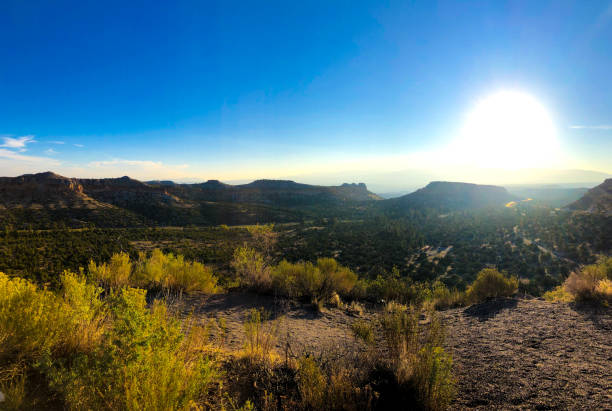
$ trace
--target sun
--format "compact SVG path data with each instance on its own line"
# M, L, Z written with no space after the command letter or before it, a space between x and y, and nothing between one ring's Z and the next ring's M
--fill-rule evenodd
M524 92L512 91L501 91L484 98L477 103L466 117L457 144L457 155L461 155L464 161L473 166L500 168L519 168L534 167L538 168L552 165L557 161L558 153L558 145L556 128L550 115L544 106L534 97Z

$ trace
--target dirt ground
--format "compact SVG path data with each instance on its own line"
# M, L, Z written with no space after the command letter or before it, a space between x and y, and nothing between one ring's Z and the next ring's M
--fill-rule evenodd
M513 409L612 410L612 310L581 307L565 303L554 303L538 300L520 300L509 299L492 301L462 309L450 310L442 313L447 329L447 343L454 356L458 393L452 408L461 409Z
M454 309L441 312L447 331L447 347L453 356L455 375L457 379L457 395L450 409L515 409L612 410L612 309L596 309L563 303L552 303L535 299L500 299L464 308ZM342 353L359 347L350 330L350 324L358 318L375 318L376 314L372 307L360 316L352 315L345 310L334 308L317 313L310 306L272 297L246 293L235 293L188 300L187 304L199 318L213 317L225 319L228 331L227 345L233 349L241 349L244 343L244 321L251 308L264 308L271 313L271 319L280 321L280 331L277 346L280 355L298 355L304 352L328 351Z

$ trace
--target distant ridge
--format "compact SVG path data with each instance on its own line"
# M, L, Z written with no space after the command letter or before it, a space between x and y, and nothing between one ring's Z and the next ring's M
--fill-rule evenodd
M569 210L577 210L596 213L602 213L608 215L612 215L612 178L608 178L601 184L587 191L587 193L581 198L568 206Z
M445 210L460 210L475 209L496 206L502 206L511 201L517 200L519 198L510 194L504 187L457 182L433 181L426 186L412 193L396 198L390 199L385 201L389 206L403 208L427 208Z
M176 225L233 223L240 224L274 221L299 221L305 214L318 215L322 212L337 215L359 205L379 200L378 196L368 191L365 184L344 184L340 186L317 186L298 183L288 180L257 180L247 184L231 185L213 179L197 184L180 184L165 180L143 182L129 177L92 179L67 178L51 172L0 178L0 209L11 210L63 210L62 217L72 221L77 214L80 221L88 221L92 214L69 213L72 209L104 209L105 216L118 212L122 216L108 216L108 221L134 221L134 218L155 223Z

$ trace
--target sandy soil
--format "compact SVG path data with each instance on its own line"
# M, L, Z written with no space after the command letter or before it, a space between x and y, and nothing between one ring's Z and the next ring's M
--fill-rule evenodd
M515 409L612 410L612 309L599 309L535 300L502 299L487 302L469 307L444 311L441 315L447 327L447 346L453 356L458 392L451 409ZM243 348L244 341L243 322L251 308L264 308L271 313L271 318L281 321L278 349L280 354L298 355L303 352L314 352L322 350L336 350L341 353L358 347L349 326L357 317L339 309L330 309L318 314L309 306L269 296L241 293L217 295L205 299L193 298L185 302L199 318L222 317L226 320L228 331L228 347L235 349ZM373 319L377 314L369 309L360 317Z

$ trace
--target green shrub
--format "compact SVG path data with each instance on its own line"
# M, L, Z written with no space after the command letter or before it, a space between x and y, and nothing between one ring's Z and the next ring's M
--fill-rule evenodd
M355 337L356 338L363 341L368 345L372 345L374 342L374 331L372 326L369 321L361 320L357 320L351 324L351 329Z
M383 351L388 365L395 377L399 389L403 391L408 402L412 393L416 393L418 402L424 409L439 410L446 409L453 397L455 390L455 383L452 374L452 357L444 351L444 333L442 324L435 312L429 312L430 321L425 326L419 323L420 311L413 306L406 309L400 306L393 306L383 312L380 322L385 344Z
M235 249L231 263L232 267L235 271L241 284L262 291L268 290L272 284L272 280L270 274L270 268L266 262L263 255L254 249L244 246Z
M281 294L292 297L299 298L307 297L311 299L311 302L320 307L331 299L335 292L342 297L349 295L357 281L357 275L349 269L340 265L334 260L330 258L319 258L316 265L309 262L293 264L283 260L272 270L272 279L274 289Z
M116 289L130 285L130 278L132 270L129 254L122 252L111 255L110 262L97 265L92 259L90 262L88 268L90 276L97 282L101 284L106 288L114 288Z
M164 303L156 302L151 309L146 307L145 291L127 288L112 297L112 326L108 328L100 345L91 353L81 354L68 361L54 361L50 358L45 365L45 370L49 376L51 387L62 394L68 409L123 409L127 410L150 409L189 409L215 376L214 362L201 355L197 355L197 349L191 345L191 339L182 334L180 322L168 315Z
M468 288L466 292L466 296L469 301L473 303L483 301L488 298L501 297L508 297L513 295L518 290L518 279L515 277L508 277L494 269L487 268L480 271L477 276L476 280Z
M114 254L108 263L97 264L91 260L88 267L90 277L107 289L117 290L129 286L152 288L161 288L176 292L194 292L213 293L218 290L217 279L210 268L198 262L186 261L182 255L175 255L171 253L165 254L158 249L154 249L149 257L144 253L140 253L139 258L135 264L131 262L128 254L124 253Z
M93 284L88 284L82 276L65 271L61 277L62 288L58 294L39 288L25 279L11 278L0 272L0 389L11 397L3 405L15 408L46 407L46 403L55 401L52 408L81 409L192 409L216 375L215 363L203 354L202 332L197 333L197 327L184 332L180 322L168 314L165 304L157 302L149 309L146 304L145 290L127 288L108 293L103 301L100 297L102 290ZM32 374L37 378L30 383L28 377Z
M409 278L401 278L398 268L394 267L392 273L387 276L378 276L374 280L367 282L366 298L376 301L396 301L407 304L415 304L419 305L425 301L431 299L431 291L429 287L426 283L414 282Z
M440 310L451 308L459 307L465 305L466 296L464 292L461 292L456 289L449 290L444 284L440 282L436 282L433 286L432 293L432 297L434 308Z
M148 258L141 254L133 276L135 280L132 282L138 285L142 285L146 287L153 287L157 286L174 291L213 293L217 291L217 279L210 268L198 262L192 262L186 261L182 255L165 254L156 248Z
M71 311L66 309L64 301L48 290L39 290L36 285L22 278L11 278L0 272L0 342L0 365L25 360L35 360L46 352L58 352L65 347L70 336L73 331L74 319Z

